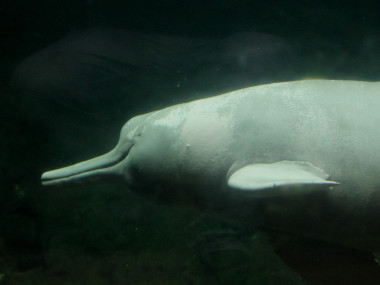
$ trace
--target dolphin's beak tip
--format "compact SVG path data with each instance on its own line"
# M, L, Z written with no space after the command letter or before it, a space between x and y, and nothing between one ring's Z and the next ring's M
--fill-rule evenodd
M41 178L41 185L45 187L47 186L58 185L58 183L54 183L55 178L56 179L54 171L55 173L54 169L53 171L49 171L42 173Z
M46 172L42 173L41 177L41 181L42 181L46 180L46 176L48 175L45 175L49 172Z
M48 177L52 175L50 175L51 171L47 171L47 172L42 173L41 177L41 181L44 182L51 179Z

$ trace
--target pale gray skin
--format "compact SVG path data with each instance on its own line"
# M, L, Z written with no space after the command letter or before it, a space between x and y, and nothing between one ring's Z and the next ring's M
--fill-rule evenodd
M132 118L123 127L118 145L110 152L102 156L65 168L43 173L42 180L45 185L69 184L121 178L131 190L166 203L179 204L183 203L261 227L278 230L374 251L380 247L380 83L354 81L306 80L265 85L243 89L222 95L175 106ZM236 174L244 165L253 165L247 172L253 174L251 181L242 181ZM262 174L270 178L273 173L273 180L261 187L262 181L257 182ZM272 171L273 165L279 165L281 169ZM282 177L288 174L292 177L287 180ZM325 173L329 173L331 181L327 180ZM282 179L275 178L279 172ZM264 169L255 173L255 168ZM295 165L295 170L287 171Z

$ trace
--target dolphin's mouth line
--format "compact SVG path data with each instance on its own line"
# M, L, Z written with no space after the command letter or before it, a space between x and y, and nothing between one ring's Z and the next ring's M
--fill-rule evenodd
M66 176L58 177L60 178L55 178L51 179L43 177L41 179L42 183L49 182L53 182L76 177L80 175L82 175L94 172L95 171L100 171L109 168L118 164L122 161L127 157L127 154L120 157L121 158L113 162L108 164L101 167L83 171L78 173Z
M128 151L118 155L112 155L109 153L105 155L80 163L74 165L44 173L41 178L42 185L46 186L48 185L65 183L66 182L71 182L76 180L80 181L90 177L96 177L97 175L101 176L107 173L109 169L116 166L126 159L129 153L131 148L129 148Z

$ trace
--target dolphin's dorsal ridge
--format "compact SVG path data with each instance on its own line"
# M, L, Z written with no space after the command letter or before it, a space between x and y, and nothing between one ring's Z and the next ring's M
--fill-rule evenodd
M283 194L294 194L307 191L313 191L327 189L340 183L328 180L329 175L319 168L307 162L293 161L279 161L279 162L264 164L249 164L235 171L228 179L228 185L232 188L244 191L253 195L258 195L267 196Z

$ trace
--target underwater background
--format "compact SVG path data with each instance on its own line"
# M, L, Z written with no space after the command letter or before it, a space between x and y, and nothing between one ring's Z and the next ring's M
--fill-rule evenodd
M377 1L285 1L211 0L113 1L97 0L37 1L3 0L0 6L0 284L297 284L308 284L275 255L269 242L270 236L250 226L219 219L185 207L165 207L145 200L118 186L105 184L100 185L54 189L41 188L40 181L41 172L72 164L104 153L116 144L121 126L131 117L171 105L190 101L257 84L312 78L378 81L380 77L380 6Z

